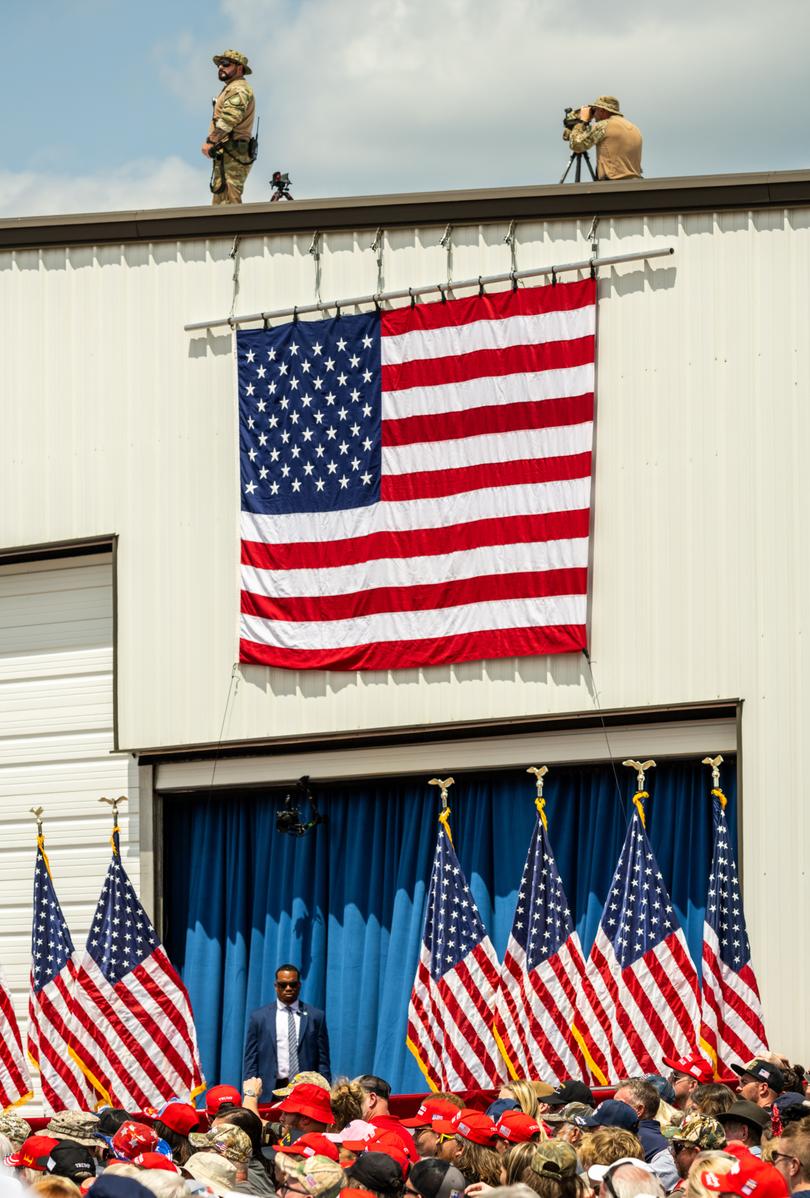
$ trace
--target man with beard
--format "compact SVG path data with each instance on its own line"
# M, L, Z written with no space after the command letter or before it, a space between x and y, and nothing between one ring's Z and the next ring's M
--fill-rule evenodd
M204 155L213 160L211 183L212 205L241 203L244 185L252 165L251 142L255 109L254 92L244 77L252 73L246 56L235 50L227 50L222 54L215 55L212 59L218 70L218 78L224 85L214 104L213 114L207 137L201 148Z

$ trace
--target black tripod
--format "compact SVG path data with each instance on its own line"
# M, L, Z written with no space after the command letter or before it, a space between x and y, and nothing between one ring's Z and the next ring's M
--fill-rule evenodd
M564 184L573 164L575 163L575 171L574 182L581 183L582 159L587 165L592 181L597 181L597 177L595 173L587 150L580 152L572 151L566 168L560 180L560 184Z

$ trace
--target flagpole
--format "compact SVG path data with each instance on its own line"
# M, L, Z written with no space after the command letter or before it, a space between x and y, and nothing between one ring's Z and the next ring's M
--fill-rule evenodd
M711 792L712 796L718 798L721 804L721 807L725 810L727 803L727 798L720 787L720 766L724 760L722 753L713 758L706 756L701 763L710 767L712 771L712 784L713 788Z
M646 828L646 821L643 800L649 797L649 793L645 789L646 774L651 769L656 767L656 763L652 758L642 762L635 759L628 759L622 762L623 766L634 769L637 775L637 790L632 800L637 810L642 826Z

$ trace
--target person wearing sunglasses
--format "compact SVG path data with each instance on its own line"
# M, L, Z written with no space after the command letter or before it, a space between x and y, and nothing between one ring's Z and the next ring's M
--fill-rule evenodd
M810 1120L805 1119L799 1122L790 1123L784 1130L781 1137L776 1140L771 1155L771 1161L783 1176L792 1194L810 1190Z

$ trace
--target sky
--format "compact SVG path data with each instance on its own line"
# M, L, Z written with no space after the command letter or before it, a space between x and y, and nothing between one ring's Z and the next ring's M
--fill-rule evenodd
M0 165L0 217L208 204L208 165L200 152L218 83L211 55L233 47L249 55L260 120L260 157L247 183L245 202L269 200L272 171L289 171L297 198L557 183L568 158L560 125L564 109L612 93L645 136L644 170L646 177L807 168L810 163L808 42L810 38L810 0L611 0L576 6L569 0L161 0L39 0L26 6L2 0L7 105Z

